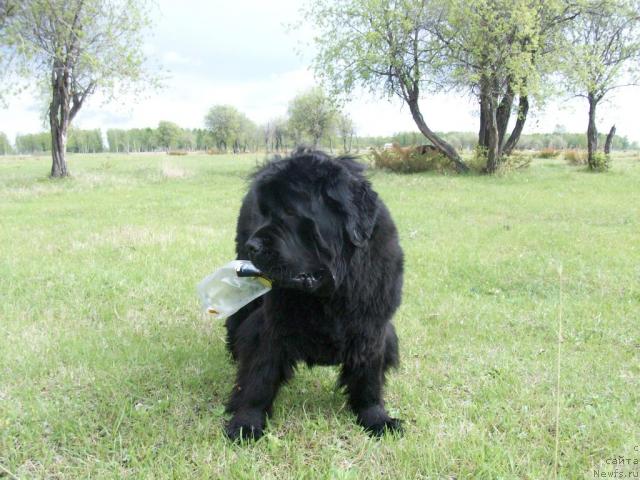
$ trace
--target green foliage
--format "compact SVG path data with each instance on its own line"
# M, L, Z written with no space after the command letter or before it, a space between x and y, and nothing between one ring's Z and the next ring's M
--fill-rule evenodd
M176 124L172 122L166 121L160 121L157 128L156 133L158 144L161 147L167 150L171 148L175 148L179 138L182 134L182 129Z
M104 146L102 137L102 133L100 129L86 130L70 128L67 143L67 151L74 153L99 153L104 151ZM51 136L50 132L41 132L42 133L16 135L16 152L23 154L37 154L51 151Z
M102 133L100 129L86 130L71 128L69 131L67 146L67 151L75 153L99 153L104 151L103 139L102 138Z
M610 156L601 152L594 152L592 160L589 165L589 169L596 172L603 172L609 170L610 166Z
M418 100L422 98L421 91L437 92L454 90L471 92L483 99L483 104L495 114L501 99L505 99L505 111L510 112L514 96L528 96L542 93L541 78L549 72L556 49L559 25L567 16L566 3L558 0L468 0L439 0L427 2L416 0L385 2L374 0L349 0L342 2L327 0L309 2L304 16L322 33L316 36L317 54L313 62L316 73L337 93L348 94L358 87L400 98L407 104L419 128L432 143L442 145L443 139L432 133L424 123ZM451 151L446 154L453 160L459 161Z
M597 140L597 127L595 123L598 105L612 90L633 84L638 85L640 78L640 2L636 0L583 0L580 4L580 15L564 29L567 44L561 70L565 78L565 86L567 91L587 99L589 107L589 126L587 132L590 153L596 156ZM607 169L607 160L603 158L594 158L589 161L589 168L599 171Z
M41 133L17 135L16 138L16 152L23 154L30 154L47 152L51 152L51 136L50 132L41 132Z
M6 86L37 84L45 94L52 141L52 177L66 177L69 173L65 158L69 128L88 98L99 89L107 99L128 92L137 94L151 86L158 86L157 77L152 73L143 51L145 42L143 32L149 24L148 13L149 0L36 0L22 1L8 0L11 4L11 14L0 28L3 32L0 37L0 97L7 92Z
M477 144L473 151L470 159L468 163L473 172L481 173L485 170L487 163L487 148Z
M158 86L158 76L150 72L150 65L143 51L145 30L150 26L149 12L153 4L148 0L35 0L23 1L5 0L12 8L12 14L7 20L0 42L4 56L0 56L0 75L12 75L11 79L23 79L22 83L27 84L34 81L50 85L51 70L55 64L67 70L70 77L70 95L78 95L81 100L99 89L108 97L119 95L127 91L136 93L151 86ZM2 87L11 87L5 83Z
M210 109L205 118L205 125L219 151L225 152L230 148L236 153L247 150L253 139L257 137L258 131L256 126L246 115L230 105L216 105Z
M337 106L333 100L319 87L314 87L308 91L298 95L290 102L288 110L289 119L288 126L290 132L294 138L295 142L299 144L308 139L313 146L318 146L322 138L331 134L335 126L338 114Z
M355 124L351 117L347 114L343 113L339 113L336 117L336 129L342 141L342 147L343 151L347 153L351 151L353 138L356 132Z
M0 132L0 155L5 155L9 154L13 152L13 150L9 141L5 133L4 132Z
M484 91L493 98L502 97L506 92L507 85L515 95L529 95L538 91L541 75L541 51L548 39L545 35L549 26L545 19L557 14L560 8L560 2L544 0L531 1L523 0L461 0L453 1L443 0L438 2L446 20L441 22L434 22L431 28L445 42L441 47L445 55L444 82L477 93Z
M455 170L450 160L446 157L435 152L421 153L414 147L404 147L394 144L391 148L383 149L371 149L371 155L373 166L377 169L382 169L398 173L404 173L408 174L429 171L435 171L441 173L453 173Z
M590 95L598 102L609 92L623 85L640 81L640 3L636 0L583 0L580 4L580 13L573 22L567 24L564 33L566 40L565 54L562 59L562 72L566 80L565 86L569 92L586 97Z
M153 152L167 149L166 134L165 135L165 141L161 143L161 135L158 129L148 128L141 129L135 128L133 129L109 129L107 132L107 138L110 152ZM193 150L208 150L214 143L209 133L203 129L184 129L179 127L179 131L171 133L171 148L190 151Z

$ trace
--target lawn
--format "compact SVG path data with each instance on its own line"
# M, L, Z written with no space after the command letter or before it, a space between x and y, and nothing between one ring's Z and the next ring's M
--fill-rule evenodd
M263 155L227 156L106 155L70 156L71 179L56 182L46 178L51 161L46 158L0 158L0 478L161 478L356 479L367 478L416 479L553 479L558 440L558 479L585 479L616 471L640 479L640 408L640 156L617 158L608 174L592 174L556 159L534 161L529 169L495 177L371 173L371 181L394 215L406 257L404 301L395 318L401 344L402 366L388 377L386 400L391 414L405 419L405 437L371 440L355 423L342 394L335 389L336 369L301 367L293 381L279 393L266 437L254 444L234 445L223 437L224 403L233 381L234 367L225 350L223 325L200 314L194 286L202 277L232 258L235 221L248 174ZM620 456L632 463L612 464Z

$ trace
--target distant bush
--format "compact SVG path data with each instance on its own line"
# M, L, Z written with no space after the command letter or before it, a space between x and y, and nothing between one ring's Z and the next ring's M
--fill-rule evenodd
M576 166L581 165L587 165L587 152L583 150L578 150L574 149L572 150L568 150L564 151L564 157L565 161L572 165Z
M384 169L399 173L415 173L427 171L436 171L442 173L455 171L449 159L442 154L430 151L423 153L417 150L417 147L401 147L396 143L389 149L371 150L371 154L374 167L378 169Z
M183 156L188 154L188 152L183 150L168 150L167 153L168 155L177 156Z
M553 148L544 148L536 155L540 158L546 159L553 158L554 158L560 155L561 151Z

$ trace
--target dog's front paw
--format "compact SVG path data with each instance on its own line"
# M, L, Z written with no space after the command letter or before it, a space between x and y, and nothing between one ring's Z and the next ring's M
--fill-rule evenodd
M394 418L389 418L382 422L364 426L365 431L374 437L380 437L387 433L392 433L401 435L404 432L402 420Z
M235 416L225 425L225 433L228 438L233 441L256 440L263 436L264 430L264 421L261 414L254 414L250 415L246 414L240 414Z

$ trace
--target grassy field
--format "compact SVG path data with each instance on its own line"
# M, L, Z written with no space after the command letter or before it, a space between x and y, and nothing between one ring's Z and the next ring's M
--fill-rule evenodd
M640 159L637 155L615 160L611 172L595 175L557 160L536 160L529 169L498 177L371 174L372 182L395 216L406 255L404 302L395 319L401 342L402 366L389 377L386 398L390 412L407 420L405 437L371 440L355 423L342 394L335 390L336 371L331 368L302 369L277 398L268 434L254 445L232 445L223 437L223 402L233 382L234 367L224 349L224 328L200 314L194 286L208 272L232 258L235 221L248 172L262 156L70 156L71 180L48 180L49 158L0 158L0 478L163 478L352 479L369 478L414 479L553 479L557 438L559 479L594 478L594 471L640 475L640 407ZM632 458L632 465L612 465L611 458ZM560 396L556 395L558 359L560 367ZM556 410L559 405L559 429L556 433Z

